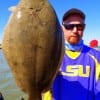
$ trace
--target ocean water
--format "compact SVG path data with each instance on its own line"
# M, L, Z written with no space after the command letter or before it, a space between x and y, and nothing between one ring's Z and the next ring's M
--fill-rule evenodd
M20 90L17 86L17 85L10 70L9 65L8 65L6 60L3 54L2 49L0 49L0 91L3 95L4 96L4 100L21 100L22 97L26 98L25 92L24 94L21 90L20 92Z

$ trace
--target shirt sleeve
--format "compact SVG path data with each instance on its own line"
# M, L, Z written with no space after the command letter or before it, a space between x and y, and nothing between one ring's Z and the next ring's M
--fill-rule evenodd
M99 78L96 84L95 91L95 100L100 100L100 78Z
M96 64L96 76L95 89L95 100L100 100L100 62L99 62L97 63Z

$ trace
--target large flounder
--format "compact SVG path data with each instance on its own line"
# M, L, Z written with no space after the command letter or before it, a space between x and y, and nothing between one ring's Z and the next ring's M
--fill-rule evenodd
M5 28L3 40L2 44L2 48L6 58L12 71L16 81L21 90L26 92L28 95L28 100L41 100L41 93L44 91L48 90L52 83L59 68L60 67L64 52L64 40L60 25L56 15L53 8L50 5L47 0L20 0L19 4L17 5L15 9L13 9L13 12L10 18L6 27Z

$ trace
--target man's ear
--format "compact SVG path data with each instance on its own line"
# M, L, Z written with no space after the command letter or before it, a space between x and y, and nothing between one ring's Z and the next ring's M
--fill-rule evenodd
M64 30L64 26L62 24L61 26L62 30Z
M64 26L62 24L61 26L63 33L65 30Z

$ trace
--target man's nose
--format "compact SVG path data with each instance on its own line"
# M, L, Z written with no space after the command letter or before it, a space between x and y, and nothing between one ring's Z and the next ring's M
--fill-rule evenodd
M77 27L73 27L73 30L71 31L76 32L78 31Z

